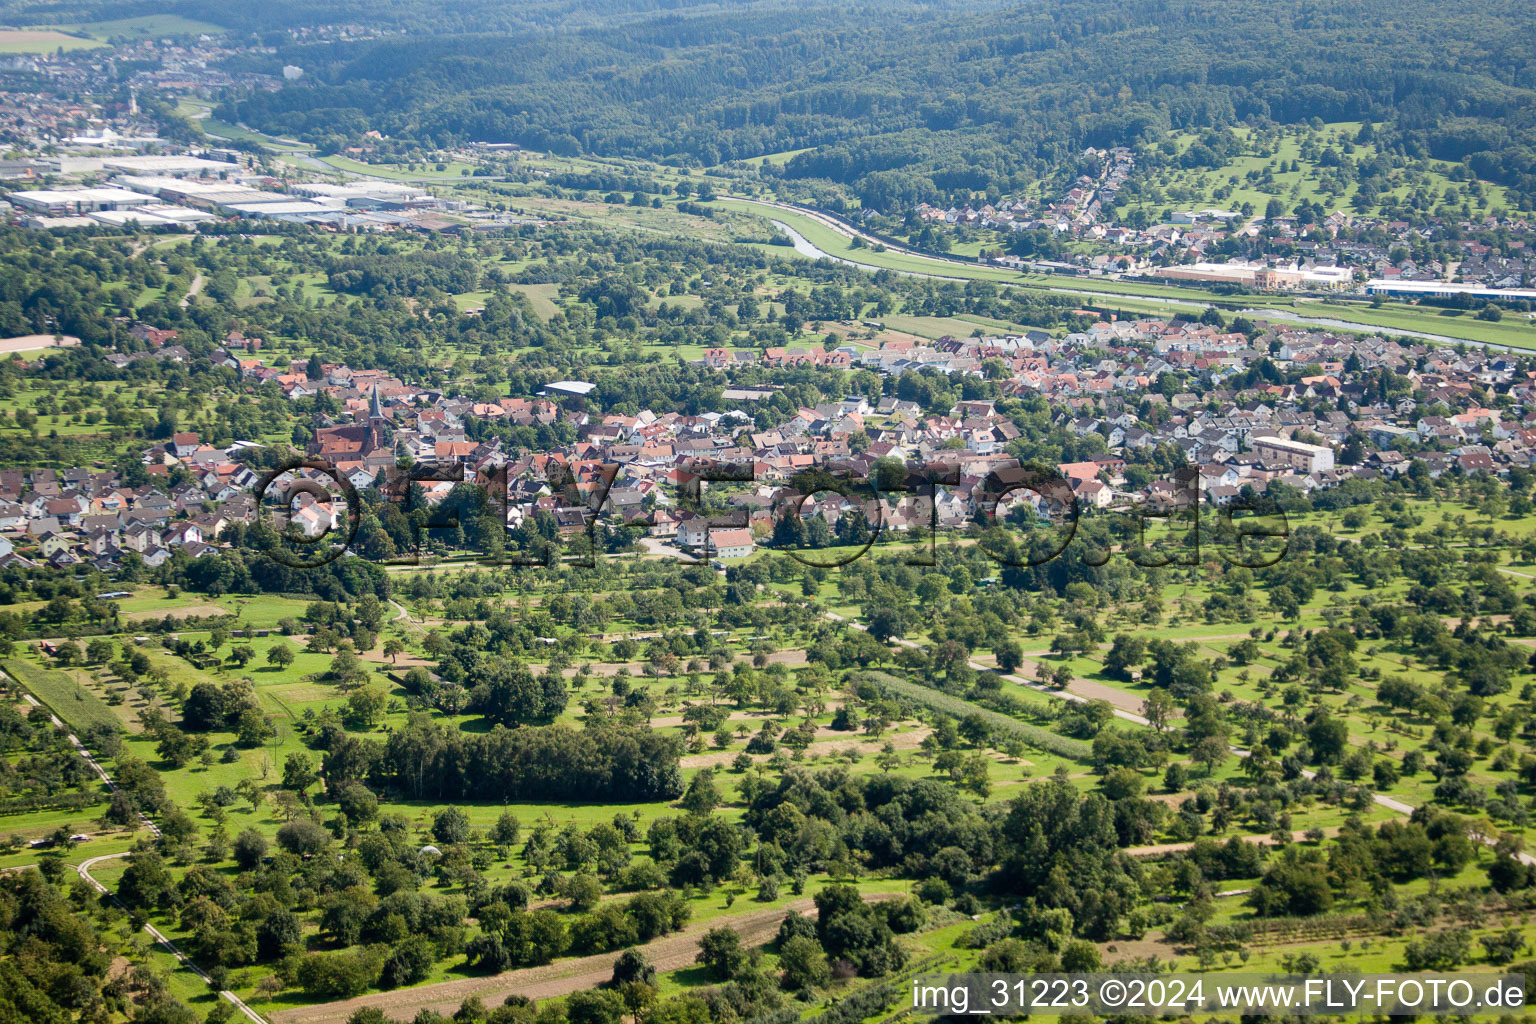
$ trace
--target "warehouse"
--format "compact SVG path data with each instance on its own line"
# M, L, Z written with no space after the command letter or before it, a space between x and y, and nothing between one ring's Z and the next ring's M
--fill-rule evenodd
M1434 281L1397 281L1382 279L1371 279L1365 286L1367 293L1408 298L1419 297L1444 299L1462 296L1490 301L1536 301L1536 289L1524 288L1497 288L1474 284Z
M209 160L190 156L173 156L152 155L140 156L104 157L101 163L106 170L130 173L170 175L208 175L226 173L237 168L229 162Z
M167 227L185 227L197 222L215 219L212 215L205 212L167 205L149 205L129 210L108 210L94 211L86 215L89 219L109 226L127 227L131 224L146 228Z
M123 175L115 180L120 185L164 200L209 208L245 203L274 202L288 197L231 182L187 180L165 176Z
M114 210L129 209L152 202L152 198L141 193L118 188L105 187L61 190L47 189L6 193L6 198L25 212L42 214L55 217L101 210Z

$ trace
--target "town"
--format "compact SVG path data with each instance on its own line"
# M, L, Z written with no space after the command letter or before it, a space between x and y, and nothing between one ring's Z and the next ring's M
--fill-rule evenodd
M1165 450L1195 472L1199 497L1217 506L1272 493L1307 495L1353 481L1397 477L1418 466L1429 475L1502 475L1530 468L1536 447L1536 372L1510 357L1476 349L1460 354L1423 344L1275 329L1234 332L1196 321L1097 322L1081 333L884 342L877 348L708 350L700 362L721 374L728 411L694 416L647 408L632 416L604 415L583 401L595 386L577 381L555 381L535 394L485 402L404 381L377 369L299 361L266 366L258 339L232 333L223 346L195 354L177 342L177 332L138 323L125 332L142 348L105 357L120 368L139 360L206 361L236 370L249 391L273 385L290 401L325 394L339 415L315 422L305 454L319 457L353 488L385 490L398 465L415 466L428 504L443 501L460 481L503 479L509 528L543 513L568 537L586 533L594 518L705 558L742 559L771 538L792 480L807 469L835 466L869 480L882 460L953 467L957 479L926 496L884 496L859 514L897 534L930 526L957 531L999 512L985 482L1022 464L1009 449L1020 428L992 400L964 400L938 416L899 396L903 374L989 377L1008 398L1038 394L1058 410L1055 424L1080 441L1082 458L1054 467L1082 510L1173 504L1189 490L1157 466ZM0 473L1 565L120 569L125 555L156 569L180 550L190 557L217 556L219 534L232 523L255 523L261 511L251 494L262 474L245 463L258 444L244 439L220 449L184 431L142 451L144 483L99 465ZM775 386L729 387L730 367L870 366L891 382L887 398L858 397L805 409L767 430L753 423L752 406L773 396ZM739 517L715 521L681 506L677 485L698 475L703 465L741 467L750 473L728 502ZM523 454L504 450L498 439L474 441L478 424L569 424L575 443ZM793 515L823 522L830 538L842 513L866 503L865 497L797 495ZM336 527L341 511L328 503L305 508L311 534ZM1038 515L1052 512L1047 495L1024 496ZM433 481L425 471L454 466L459 473Z

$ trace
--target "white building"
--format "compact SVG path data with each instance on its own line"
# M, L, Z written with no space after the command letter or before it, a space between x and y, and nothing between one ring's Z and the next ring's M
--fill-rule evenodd
M707 537L707 554L720 559L748 557L756 550L750 529L738 528L711 531Z
M1290 467L1304 473L1313 473L1331 470L1335 467L1334 453L1331 448L1280 437L1253 438L1252 445L1254 453L1267 462Z
M153 202L153 197L137 192L119 188L101 187L103 188L50 189L10 192L5 195L9 201L26 212L56 217L102 210L130 209Z

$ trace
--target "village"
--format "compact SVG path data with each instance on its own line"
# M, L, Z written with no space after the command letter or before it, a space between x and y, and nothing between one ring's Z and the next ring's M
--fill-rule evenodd
M959 529L997 512L994 482L1019 469L1019 427L991 401L961 401L939 415L898 396L903 374L978 375L1002 365L1005 397L1041 396L1056 410L1054 422L1091 454L1054 466L1080 511L1177 504L1192 497L1219 506L1268 493L1304 495L1354 480L1399 476L1419 464L1427 474L1499 474L1531 465L1536 448L1536 377L1507 356L1477 348L1466 353L1372 337L1268 330L1251 337L1198 322L1150 320L1098 322L1082 333L886 342L876 349L708 351L702 361L727 376L735 365L865 367L891 380L890 395L806 407L768 429L754 423L753 406L772 397L778 386L725 387L722 410L692 416L662 409L606 416L589 409L592 383L555 381L536 394L484 402L415 385L378 370L300 361L272 367L259 358L261 342L235 332L204 358L177 343L176 332L135 323L128 331L137 351L106 357L120 368L142 358L186 362L201 357L236 371L250 389L276 388L291 401L327 394L341 412L317 422L307 451L358 492L386 486L407 465L429 503L440 502L460 481L505 480L508 527L544 512L568 538L586 532L595 518L645 537L645 548L714 559L744 558L766 543L789 506L805 521L823 520L832 536L841 515L858 505L881 530ZM192 558L216 553L228 525L255 522L261 513L253 493L263 475L249 464L253 440L216 448L187 431L142 451L142 474L96 465L0 472L0 563L119 570L129 559L157 568L180 552ZM830 467L867 481L883 459L952 470L929 494L863 495L789 495L792 478L810 468ZM543 451L510 451L475 424L570 425L577 441ZM737 466L726 501L731 515L707 517L679 500L679 485L720 466ZM288 513L312 537L340 525L342 503L305 499ZM1294 383L1277 383L1248 373L1261 360L1283 371L1306 370ZM1063 500L1021 491L1016 497L1044 516ZM1154 452L1194 473L1155 472ZM423 467L450 467L435 477Z

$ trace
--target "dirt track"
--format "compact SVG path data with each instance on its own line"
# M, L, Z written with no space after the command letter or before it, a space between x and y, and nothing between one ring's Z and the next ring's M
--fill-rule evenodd
M0 354L7 354L40 350L49 348L79 346L80 338L68 334L60 338L54 335L43 335L39 334L0 339Z
M823 727L817 730L817 736L825 738L806 747L807 754L819 756L832 755L849 748L863 752L878 751L883 744L889 743L897 750L916 749L932 731L930 727L922 726L903 733L886 734L880 737L870 737L860 733L840 732ZM681 757L678 764L683 768L699 768L714 765L731 764L740 753L727 751L715 751ZM755 761L768 761L772 754L748 755Z
M431 984L412 989L373 994L268 1014L275 1024L339 1024L361 1007L376 1007L395 1020L408 1020L423 1008L450 1016L468 996L478 996L489 1009L499 1005L508 995L519 993L535 1000L554 998L610 981L617 953L605 953L487 976ZM762 909L689 926L681 932L638 946L660 973L692 966L699 949L698 939L713 926L728 925L739 933L744 947L757 947L772 940L784 915L791 909L814 918L815 905L808 896L779 907ZM885 893L865 897L873 902L894 898L899 894Z

